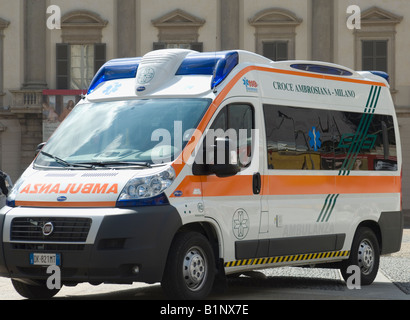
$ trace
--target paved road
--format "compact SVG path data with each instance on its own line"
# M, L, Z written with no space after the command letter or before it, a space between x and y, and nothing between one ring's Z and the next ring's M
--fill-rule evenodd
M349 290L337 270L325 269L295 268L285 268L269 269L260 271L228 281L228 289L223 293L214 293L208 299L213 300L296 300L303 299L340 300L373 299L390 300L410 300L410 229L405 229L401 252L388 256L383 256L381 260L380 271L376 280L371 286L363 287L358 290ZM128 285L108 285L92 286L88 284L81 284L75 287L64 287L54 299L67 300L77 299L114 300L160 300L165 299L159 284L149 285L142 284ZM14 290L9 279L0 278L0 300L18 300L22 299Z

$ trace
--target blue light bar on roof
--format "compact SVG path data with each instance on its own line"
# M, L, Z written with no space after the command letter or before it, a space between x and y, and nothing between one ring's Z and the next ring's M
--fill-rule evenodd
M125 58L123 59L116 59L109 61L102 66L93 79L90 86L88 90L88 94L92 93L99 84L103 82L118 79L135 78L138 68L142 58Z
M381 71L368 71L375 75L379 76L383 78L389 83L390 83L390 81L389 74L385 72Z
M201 53L192 53L187 56L182 63L175 75L213 75L211 86L212 89L219 85L239 63L239 54L235 51L225 51L221 52ZM138 68L142 58L126 58L122 59L115 59L108 62L102 66L93 79L88 90L88 94L92 93L98 86L100 84L106 81L117 79L135 78L137 73Z
M200 53L193 53L188 55L184 60L175 75L213 75L211 86L212 89L219 85L239 63L239 56L237 51L224 51L222 52Z

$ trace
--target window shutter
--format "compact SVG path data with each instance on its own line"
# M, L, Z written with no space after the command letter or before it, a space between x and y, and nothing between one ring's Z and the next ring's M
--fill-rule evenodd
M274 61L279 61L288 60L288 42L282 41L276 41L274 42L269 42L263 43L263 56Z
M61 43L57 43L56 46L56 83L57 89L69 89L70 69L70 49L69 44Z
M191 43L191 50L197 51L199 52L203 52L203 43L201 42L197 42L195 43Z
M153 50L158 50L167 48L166 47L166 43L160 42L154 42L153 45Z
M94 55L95 53L94 64L94 73L97 73L100 68L105 64L106 60L106 44L104 43L99 43L94 45L95 46L95 50Z
M373 41L363 41L362 44L362 69L365 70L374 70L373 61L374 52L373 51Z
M387 48L387 41L383 40L367 40L362 42L362 70L374 70L387 72L388 57Z
M376 41L375 45L375 49L374 49L376 56L375 66L376 70L381 71L388 72L388 66L387 68L388 62L387 45L387 41Z
M277 42L276 53L276 61L279 61L288 60L288 43L286 42Z
M275 60L275 43L271 42L266 42L268 43L263 43L263 56L269 59L274 60Z

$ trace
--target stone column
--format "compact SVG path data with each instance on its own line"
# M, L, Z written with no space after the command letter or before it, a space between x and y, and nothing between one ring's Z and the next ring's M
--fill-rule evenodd
M334 0L312 0L312 60L331 62L333 62L334 56Z
M136 25L136 0L117 0L117 58L130 57L135 57L136 55L137 38Z
M239 34L240 30L239 24L240 4L240 0L220 0L221 37L221 50L226 50L239 49L240 43L239 38L240 40Z
M4 56L3 41L4 35L3 31L9 24L9 22L4 20L0 18L0 109L3 105L4 87L4 61L3 62Z
M47 68L46 53L46 35L47 29L46 24L47 16L46 9L47 11L46 0L25 0L24 3L24 78L23 89L42 89L47 88L46 73Z

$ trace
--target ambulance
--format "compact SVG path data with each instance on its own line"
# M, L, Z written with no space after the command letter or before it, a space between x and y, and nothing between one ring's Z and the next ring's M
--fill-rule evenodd
M314 266L338 268L346 281L353 274L350 270L360 270L360 285L370 285L378 272L380 256L400 250L402 235L401 182L402 158L398 125L391 96L387 74L374 71L356 71L335 64L307 61L287 61L275 62L256 54L240 50L204 53L179 49L151 51L141 58L116 59L108 62L98 71L87 93L55 132L14 186L0 212L0 276L9 277L18 293L27 298L51 298L60 288L50 285L51 270L58 270L62 285L72 286L84 282L94 284L109 283L160 282L167 296L176 299L202 299L207 297L215 284L225 281L227 277L252 270L288 266Z

